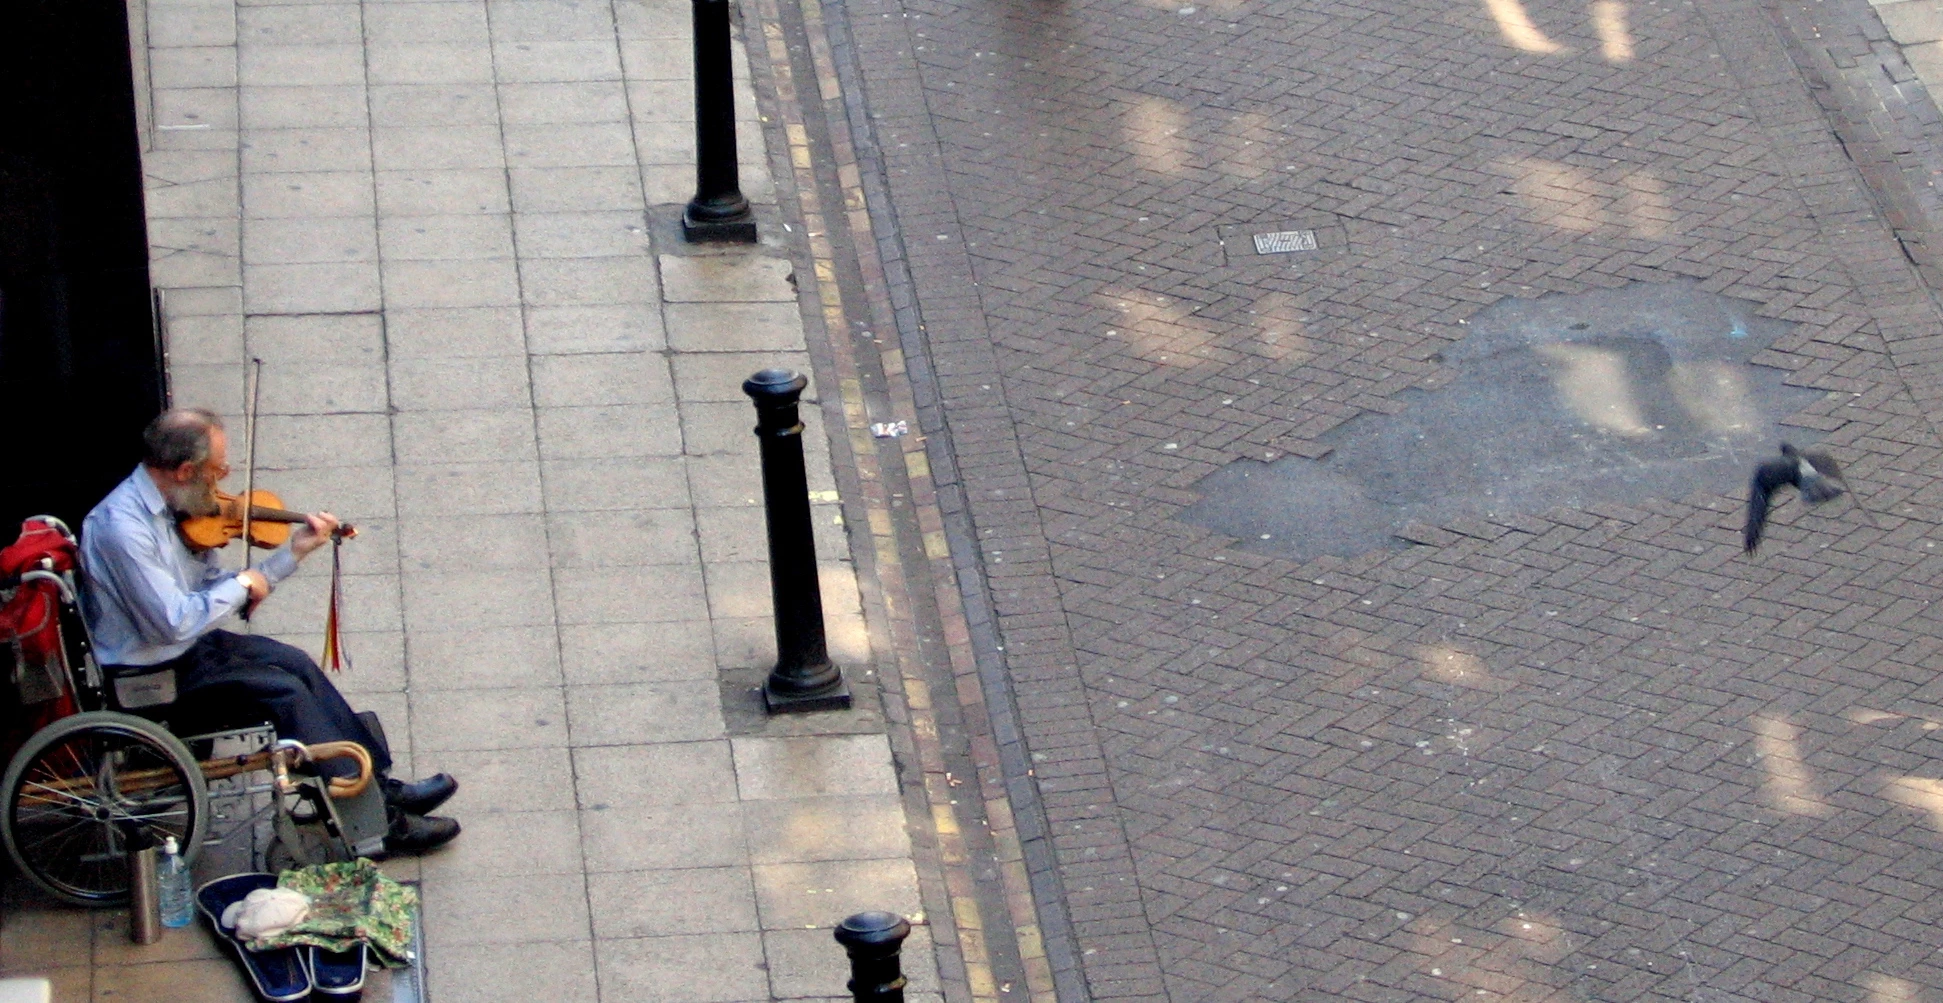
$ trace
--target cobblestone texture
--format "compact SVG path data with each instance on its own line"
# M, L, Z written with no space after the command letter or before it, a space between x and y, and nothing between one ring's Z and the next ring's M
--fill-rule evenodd
M1847 68L1865 21L1835 39L1755 5L1374 2L1134 4L1086 0L858 0L841 8L856 43L874 140L892 200L872 206L918 296L903 331L925 410L941 502L967 505L1092 996L1101 1000L1404 999L1916 999L1938 990L1936 876L1943 859L1937 594L1936 308L1883 218L1919 237L1923 219L1872 193L1834 135L1791 51ZM1759 359L1826 395L1790 421L1828 434L1873 518L1782 519L1758 562L1738 555L1739 498L1711 495L1416 528L1410 548L1301 564L1247 554L1174 518L1202 477L1240 458L1317 453L1316 437L1358 413L1395 411L1398 392L1449 378L1436 360L1469 315L1500 298L1687 279L1800 326ZM1226 225L1340 222L1349 250L1304 261L1228 264L1215 236ZM1919 86L1892 90L1921 113L1869 115L1887 163L1910 152L1897 123L1936 118Z

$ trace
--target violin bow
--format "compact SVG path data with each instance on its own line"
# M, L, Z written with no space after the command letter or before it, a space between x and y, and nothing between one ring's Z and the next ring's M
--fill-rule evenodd
M260 380L263 361L260 357L252 357L248 375L246 429L247 436L245 489L243 493L242 533L244 561L243 570L250 570L253 565L251 533L257 436L257 419L260 394ZM240 614L242 619L248 620L254 604L247 601Z

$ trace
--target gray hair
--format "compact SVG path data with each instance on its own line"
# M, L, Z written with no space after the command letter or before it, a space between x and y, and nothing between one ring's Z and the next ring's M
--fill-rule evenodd
M211 451L211 431L223 427L220 417L210 410L199 408L172 408L161 413L148 424L142 435L144 448L143 463L151 468L173 470L185 463L200 464L208 459Z

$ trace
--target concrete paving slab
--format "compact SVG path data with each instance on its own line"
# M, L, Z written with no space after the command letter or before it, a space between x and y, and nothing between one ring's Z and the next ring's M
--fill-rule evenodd
M214 47L233 46L237 40L236 19L234 11L217 6L157 5L148 10L148 45L155 50L176 47Z
M369 122L361 73L350 84L322 84L314 86L256 86L247 84L240 88L238 105L240 125L246 129L335 128L354 128ZM349 76L349 68L339 76Z
M357 5L313 4L309 5L238 6L232 15L238 32L238 41L253 44L286 45L319 44L355 44L363 41L363 25Z
M831 796L896 795L895 772L885 768L890 764L889 745L881 734L802 738L739 737L733 740L738 788L745 801Z
M199 219L220 218L228 214L236 199L237 183L233 177L220 177L211 179L164 185L149 185L147 196L158 219L191 218Z
M245 307L250 313L269 314L359 313L377 309L381 301L378 270L375 262L328 262L307 264L245 265Z
M902 801L896 793L868 795L850 794L838 797L798 797L745 801L742 808L748 823L750 861L760 864L789 863L841 860L908 859L911 850Z
M554 513L547 518L546 539L555 567L566 569L645 565L693 564L698 560L693 515L685 507L610 511L593 520L580 513Z
M846 916L864 911L885 910L908 916L923 912L914 868L909 859L758 864L752 868L763 930L831 929Z
M750 861L744 846L743 806L734 802L718 804L694 804L656 808L618 808L581 812L580 828L589 873L676 868L743 867ZM643 833L657 833L654 839L641 839Z
M510 217L503 215L437 215L413 217L387 217L379 222L379 239L385 258L391 260L511 259L514 255Z
M585 871L577 810L539 810L484 813L464 820L465 838L420 859L424 879L440 884L469 882L483 878L511 878L526 875L580 875Z
M534 355L602 354L657 351L665 345L659 311L649 302L595 306L529 307L526 312L526 339Z
M688 492L683 459L678 457L647 457L624 459L553 460L545 461L547 506L553 510L570 513L625 510L643 507L674 507L688 504Z
M493 51L497 80L507 83L571 82L620 79L620 56L612 39L588 41L542 41L494 42Z
M539 512L543 510L538 462L426 464L400 469L397 473L396 496L398 511L402 519L416 516L454 518L470 515Z
M242 232L241 248L244 262L250 265L358 262L376 261L378 254L376 227L372 219L363 215L318 220L311 218L250 220Z
M142 964L97 966L93 979L94 999L100 1003L163 1003L191 999L213 1003L250 1003L257 998L234 973L233 962L226 959L203 959Z
M1903 0L1899 2L1877 5L1876 10L1894 41L1904 45L1943 41L1943 7L1934 0Z
M382 267L386 301L407 308L454 308L516 305L522 300L520 268L510 259L426 260L386 260Z
M300 172L245 175L242 179L242 204L245 219L353 217L371 217L374 212L373 177L367 170Z
M666 359L657 354L634 352L537 356L531 360L535 404L542 407L649 405L667 405L675 402Z
M669 1003L735 1003L761 999L767 990L760 939L756 933L730 933L636 939L616 939L597 941L596 957L601 975L603 1003L619 1003L651 997Z
M385 316L387 346L392 359L425 358L462 358L502 355L524 356L526 335L520 309L507 307L446 309L388 310Z
M581 809L591 811L690 804L731 803L738 799L729 743L725 739L652 745L584 747L573 750L575 785Z
M222 88L235 87L237 80L236 49L232 46L209 46L205 47L159 48L152 52L149 63L151 85L158 89L197 88L209 87Z
M366 51L368 82L374 85L415 84L458 84L491 82L494 78L493 62L490 51L473 44L408 42L369 45Z
M668 302L695 303L795 302L797 298L793 263L787 259L748 255L661 255L659 263Z
M399 526L400 556L404 567L411 571L454 571L484 569L527 569L536 564L532 555L546 551L548 544L545 517L536 513L479 515L464 520L440 517L403 519Z
M526 301L536 306L567 306L652 303L659 299L660 291L653 261L642 255L604 258L540 259L527 262L520 272Z
M482 169L502 168L507 161L497 128L487 125L419 126L384 126L373 129L374 161L384 169L397 170Z
M253 130L240 142L242 171L253 174L356 171L370 168L372 160L368 128L358 127L319 129Z
M626 122L598 122L594 123L555 123L503 126L507 163L524 168L628 166L633 165L632 130Z
M546 569L523 569L484 571L409 571L404 575L405 621L411 631L448 629L455 624L466 624L476 628L544 625L550 622L551 579Z
M728 867L599 872L588 875L588 890L596 940L723 933L758 930L756 898L747 867Z
M237 81L247 88L273 86L364 85L364 46L353 43L343 44L248 45L241 48L236 67Z
M481 169L381 171L375 177L377 207L385 216L423 216L447 214L504 214L511 210L504 171Z
M477 875L466 881L446 883L422 892L425 904L423 926L428 954L463 945L521 945L550 941L578 941L586 936L589 921L583 876L577 875L539 875L503 876Z
M513 217L522 256L541 258L627 257L646 255L649 245L646 227L639 213L630 211L579 213L519 213Z
M486 1003L527 1003L540 998L558 1003L596 1003L600 999L592 941L585 939L568 941L526 943L510 948L499 945L457 946L445 948L429 966L427 985L436 998L449 998Z
M407 463L502 462L537 459L532 414L524 410L469 410L401 413L392 418L397 459Z
M564 167L536 168L519 167L509 172L514 207L521 213L620 211L640 212L644 209L638 176L631 167Z
M420 769L427 774L443 770L462 776L459 790L444 808L455 817L467 819L490 813L577 809L573 763L569 749L561 746L507 750L427 750L419 759Z
M578 570L571 576L572 589L560 589L557 600L559 622L563 625L599 623L692 621L708 615L700 569L677 566L594 568Z
M662 457L680 454L683 450L681 431L672 420L673 407L651 404L580 407L546 407L537 409L540 457L547 460L629 457Z
M430 43L482 45L489 41L487 7L483 2L459 2L391 3L374 4L364 12L365 37L368 42L379 45L397 45Z
M794 303L731 304L668 304L664 309L670 347L680 351L708 352L713 351L732 352L805 351Z
M391 400L396 409L437 411L470 408L525 407L531 400L527 369L519 358L511 356L484 356L458 359L405 359L393 361L388 368Z
M558 686L562 681L561 660L552 624L415 631L411 636L411 686L416 691Z
M348 412L382 412L389 408L385 369L379 364L323 363L308 365L292 363L268 363L263 367L260 382L261 414L340 414ZM269 269L291 268L294 275L302 275L315 266L257 266ZM270 288L290 277L278 274L269 283ZM278 302L266 296L264 305ZM265 284L260 280L253 290Z
M382 414L318 416L265 414L258 424L257 462L268 468L354 467L389 464L393 461L391 422ZM239 413L242 396L242 367L237 365L233 389L197 398L210 401L236 401Z
M766 569L767 553L767 519L764 509L752 506L722 507L697 507L695 517L703 563L709 567L736 562L763 562Z
M554 747L565 744L568 736L560 690L553 687L534 687L444 691L434 695L412 694L413 747L430 752L516 749Z
M607 745L637 745L646 742L683 742L716 738L724 734L719 689L714 679L607 685L578 684L568 690L568 711L572 744L576 747Z
M377 84L369 87L369 100L372 128L425 126L444 127L464 125L496 125L500 119L495 87L488 83L434 84Z
M708 623L673 621L661 623L628 623L567 625L559 629L560 657L566 681L574 685L675 681L714 680L717 675Z

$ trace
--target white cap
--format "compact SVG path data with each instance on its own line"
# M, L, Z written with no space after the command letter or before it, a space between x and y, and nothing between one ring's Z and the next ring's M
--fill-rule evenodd
M179 846L174 836L167 836L163 842L163 853L173 856L179 854Z

